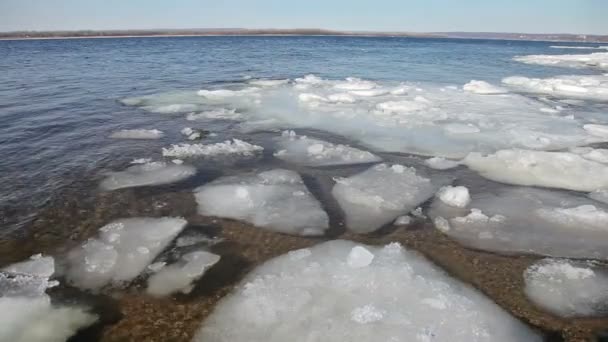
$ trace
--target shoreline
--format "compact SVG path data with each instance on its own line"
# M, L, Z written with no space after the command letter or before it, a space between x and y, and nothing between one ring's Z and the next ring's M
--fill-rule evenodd
M473 40L489 40L512 41L537 42L569 43L586 44L608 44L608 41L596 40L586 40L584 41L572 39L543 39L504 37L473 37L451 36L443 34L411 34L365 33L321 33L317 34L297 33L236 33L232 34L220 33L178 34L150 34L118 35L64 36L40 37L0 37L0 41L16 41L39 40L62 40L85 39L98 39L143 38L169 38L192 37L351 37L374 38L404 38L427 39Z

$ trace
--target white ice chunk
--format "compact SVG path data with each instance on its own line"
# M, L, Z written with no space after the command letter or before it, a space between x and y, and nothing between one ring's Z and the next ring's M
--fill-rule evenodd
M81 288L96 290L108 284L117 285L131 281L141 273L154 259L181 231L187 223L184 219L164 217L166 218L132 218L117 220L100 228L98 236L90 239L81 246L70 251L67 258L68 265L66 277L70 283Z
M0 273L0 341L23 342L64 342L78 330L92 324L97 320L97 316L89 313L82 308L52 305L49 296L45 294L46 289L57 284L48 280L55 272L54 258L47 256L43 257L39 254L33 256L28 260L7 266Z
M57 306L51 304L50 296L45 295L34 297L0 297L0 341L13 342L65 342L79 330L92 324L97 320L97 316L88 312L84 309L79 307Z
M375 257L373 253L372 253L363 246L354 246L348 255L347 261L348 265L352 268L359 268L369 266Z
M530 93L550 95L557 97L561 97L587 100L608 101L608 76L600 75L584 75L580 76L562 76L542 79L536 78L530 78L519 76L505 78L502 82L506 85L516 90Z
M293 171L277 169L256 174L232 177L224 177L196 189L195 196L200 214L242 220L248 222L256 226L283 233L299 235L321 235L329 227L329 219L321 205L308 190L299 175Z
M175 144L168 148L163 148L162 152L163 156L183 158L187 157L204 156L237 155L249 157L254 155L259 152L263 151L263 147L237 139L233 139L213 144L183 144L175 145Z
M433 169L441 170L445 170L457 167L461 164L459 161L455 161L447 159L440 157L433 157L425 160L425 165Z
M529 64L533 64L577 68L592 68L604 70L608 70L608 52L596 52L598 53L584 54L549 55L536 55L520 56L513 58L517 61Z
M579 262L556 259L544 259L530 266L524 273L526 295L535 303L541 307L561 317L602 316L608 313L608 273L605 269L601 269L591 263Z
M473 93L480 94L488 95L497 94L503 94L508 92L506 89L499 87L493 85L487 82L478 80L473 80L463 86L463 90Z
M433 202L429 213L438 228L456 241L473 248L504 253L528 253L558 257L608 259L608 251L605 247L608 243L608 206L585 197L571 193L531 188L510 187L487 193L472 194L472 200L467 209L449 206L438 199Z
M261 79L257 80L253 80L249 81L249 84L258 86L267 87L273 87L286 84L290 81L289 79L273 80L268 80Z
M100 187L105 190L113 190L132 187L167 184L183 180L196 174L196 169L191 166L183 165L167 164L163 162L149 162L142 164L137 164L129 167L123 171L109 173L107 177L100 183Z
M189 121L193 121L207 119L214 119L235 120L239 120L243 118L242 114L233 109L220 108L220 109L205 111L198 113L190 113L185 117Z
M148 286L146 291L153 296L166 296L177 292L188 293L192 290L194 282L204 275L205 271L220 260L220 256L206 251L196 251L184 254L177 263L164 267L154 274L148 280Z
M372 167L363 172L347 178L336 179L336 183L332 190L333 195L344 212L346 224L349 230L358 233L369 233L392 221L399 216L407 213L432 196L436 189L429 179L416 174L416 169L398 165L389 166L385 164L380 164Z
M367 163L378 162L382 159L372 153L354 148L347 145L335 144L320 140L303 136L299 136L286 130L278 140L278 147L280 150L274 155L278 158L296 164L311 166L318 166L341 165Z
M235 342L256 341L272 342L339 341L377 342L382 341L445 341L460 342L483 341L508 342L519 341L542 341L542 337L524 324L518 321L480 292L450 276L415 252L408 251L396 243L381 247L366 246L339 240L319 244L309 249L310 254L302 258L293 258L291 252L277 257L256 268L228 295L216 307L202 324L193 341ZM347 262L352 251L359 246L374 256L373 262L365 267L353 269Z
M532 186L539 186L559 188L582 191L591 191L608 187L608 165L589 160L572 152L552 152L521 150L501 150L492 155L484 156L478 153L471 153L462 162L473 170L479 172L482 176L495 181L512 184Z
M600 137L608 137L608 125L591 124L587 124L582 127L589 133L589 134Z
M412 223L412 217L408 215L403 215L396 218L393 224L399 226L406 226Z
M129 130L123 130L115 132L110 135L110 138L119 139L159 139L165 135L162 131L155 129L150 130L142 129L131 129Z
M444 203L450 206L460 208L465 208L471 202L471 198L469 192L467 188L463 186L458 186L454 187L450 186L442 187L437 194L437 197Z

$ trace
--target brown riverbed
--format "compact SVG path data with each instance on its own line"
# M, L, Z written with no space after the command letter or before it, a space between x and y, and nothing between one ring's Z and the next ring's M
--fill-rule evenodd
M332 214L332 226L326 238L297 237L266 231L240 222L204 217L197 214L193 195L188 191L168 191L141 188L124 190L108 193L98 192L89 201L67 196L48 207L31 223L30 234L17 238L0 240L0 264L5 264L26 258L30 255L42 252L58 256L97 232L99 227L117 218L139 216L183 216L190 222L186 230L224 239L211 247L212 251L222 256L222 260L205 274L191 294L159 299L144 294L141 279L123 290L111 289L95 295L86 294L63 285L51 292L55 298L78 298L91 305L101 316L101 323L76 337L72 341L190 341L200 324L224 295L251 269L262 262L291 250L310 246L325 240L336 238L352 240L369 244L383 244L396 241L423 254L455 277L477 288L513 315L544 333L549 341L596 341L608 328L608 318L563 319L544 312L526 299L523 292L523 269L539 258L532 256L504 256L463 248L434 229L428 221L419 220L407 228L388 226L377 233L364 236L346 233L339 218ZM336 208L327 208L330 213Z

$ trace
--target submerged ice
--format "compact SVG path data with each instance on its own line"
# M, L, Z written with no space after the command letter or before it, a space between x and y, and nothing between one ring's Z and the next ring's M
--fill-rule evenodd
M472 248L511 254L518 253L528 253L558 257L608 259L608 251L605 247L608 243L608 206L586 197L564 192L532 188L514 187L501 189L490 193L474 193L470 203L464 207L449 205L440 199L434 201L430 211L430 215L438 229L457 241Z
M55 274L55 266L53 257L36 255L25 261L7 266L0 271L0 341L23 342L64 342L79 330L92 324L97 320L97 316L88 312L84 307L69 305L52 304L51 299L45 292L47 288L54 286L56 282L49 280Z
M156 129L149 130L143 129L130 129L128 130L122 130L115 132L110 135L110 138L119 139L158 139L162 138L165 134L161 131Z
M292 163L309 166L324 166L354 164L378 162L382 159L369 152L351 147L347 145L335 144L305 136L299 136L293 131L284 131L278 140L277 144L278 150L274 155L278 158Z
M200 215L214 216L246 221L256 226L283 233L299 235L322 235L329 225L329 219L321 205L308 190L297 172L288 170L276 169L252 175L234 176L223 177L200 187L195 190L195 195Z
M501 150L486 156L479 153L471 153L463 160L464 164L484 177L496 181L510 184L549 187L583 191L591 191L608 188L608 165L597 161L597 151L591 158L570 152L550 152L526 150Z
M163 267L156 273L151 276L148 280L148 286L146 290L149 294L156 296L165 296L177 292L188 293L193 289L195 281L202 277L206 270L215 264L220 260L220 256L203 250L188 253L182 256L176 263Z
M150 162L144 161L144 163L138 163L129 167L123 171L109 173L107 177L101 182L100 187L105 190L113 190L132 187L167 184L183 180L196 174L196 170L193 166L170 164L162 162Z
M311 248L293 251L268 261L255 269L226 297L217 305L213 313L206 319L194 338L196 342L289 341L448 341L542 341L541 337L511 316L481 293L449 276L418 254L407 250L395 243L378 248L339 240L322 243Z
M602 316L608 313L608 271L599 267L592 262L573 261L557 259L545 259L535 263L526 269L524 275L526 296L539 306L555 314L563 317Z
M393 221L398 217L411 211L432 196L437 188L430 180L418 174L415 169L396 164L391 166L384 164L378 164L363 172L347 178L338 178L332 190L332 194L344 212L346 224L349 230L358 233L367 233L372 232L386 224Z
M82 245L71 250L67 256L67 263L66 278L72 284L83 289L97 290L107 285L113 285L120 286L136 278L150 264L181 231L187 223L184 219L166 217L162 218L128 218L114 221L100 228L97 237L91 238Z

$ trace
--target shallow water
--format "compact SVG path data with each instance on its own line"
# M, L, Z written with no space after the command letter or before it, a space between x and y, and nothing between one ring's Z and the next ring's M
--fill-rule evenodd
M63 189L77 186L76 181L97 176L104 170L117 168L133 158L157 157L161 147L180 139L179 130L190 124L181 116L151 114L139 109L122 105L117 101L123 98L183 89L194 90L242 81L243 77L264 78L293 78L312 73L324 78L339 79L352 76L375 80L416 81L461 85L473 79L497 82L504 77L515 75L542 77L563 74L585 74L593 71L527 65L512 60L514 55L568 53L569 50L551 49L552 43L503 41L344 37L178 37L166 38L85 39L65 40L0 41L0 156L0 171L3 180L0 185L1 235L13 231L32 218L38 208ZM164 138L154 141L113 140L107 137L116 130L130 128L162 129L166 134ZM229 123L204 128L231 137Z

